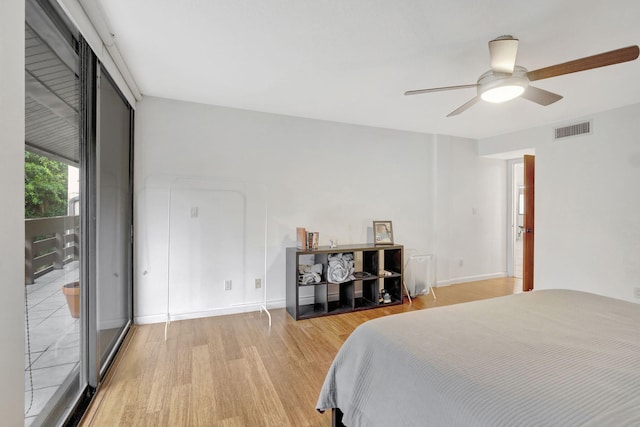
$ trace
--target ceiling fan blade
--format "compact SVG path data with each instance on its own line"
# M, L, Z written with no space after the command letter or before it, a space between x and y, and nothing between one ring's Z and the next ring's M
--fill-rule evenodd
M458 108L447 115L447 117L449 117L457 115L463 112L475 104L480 100L480 96L476 96Z
M452 90L470 88L477 88L477 84L470 84L466 85L462 85L443 87L432 88L406 91L403 95L413 95L434 92Z
M528 72L528 77L530 81L534 81L538 80L572 73L606 66L631 61L637 59L640 51L638 46L635 45L619 49L555 65Z
M513 73L519 41L511 36L502 36L489 42L489 47L491 62L491 67L494 72L507 73Z
M525 99L529 100L543 106L546 106L558 101L564 97L561 95L538 88L533 86L529 86L520 96Z

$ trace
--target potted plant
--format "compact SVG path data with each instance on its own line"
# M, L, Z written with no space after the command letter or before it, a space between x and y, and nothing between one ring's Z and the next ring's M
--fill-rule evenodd
M79 318L80 312L80 284L79 281L77 281L63 285L63 293L65 296L72 318Z

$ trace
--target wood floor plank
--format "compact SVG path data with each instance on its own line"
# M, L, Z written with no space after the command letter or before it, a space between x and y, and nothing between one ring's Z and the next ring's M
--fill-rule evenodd
M255 312L172 322L169 327L168 340L164 341L164 324L134 326L126 339L120 352L81 424L86 427L101 426L297 426L318 427L331 425L330 413L320 414L315 411L315 404L329 366L342 344L356 327L368 320L387 315L507 295L520 291L521 281L511 278L502 278L436 288L437 300L428 294L417 298L412 303L332 316L295 321L282 309L271 310L272 328L268 327L266 314Z
M216 412L216 402L211 393L208 392L212 378L211 366L210 349L206 343L194 346L191 350L192 354L192 363L191 367L192 371L191 397L187 408L190 414L192 414L191 425L201 426L206 425L215 417Z

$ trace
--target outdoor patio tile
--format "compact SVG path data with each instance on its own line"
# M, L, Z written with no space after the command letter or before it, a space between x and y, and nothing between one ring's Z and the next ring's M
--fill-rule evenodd
M39 290L36 290L32 292L28 292L29 299L32 296L38 297L43 296L47 297L56 296L60 296L64 298L62 291L62 285L58 286L59 282L55 283L51 283Z
M48 342L53 342L60 336L69 332L69 328L74 328L74 320L73 318L69 321L63 318L56 318L55 321L45 322L39 325L30 327L31 340L33 345L34 340L42 338Z
M27 301L28 305L30 308L49 298L51 295L48 293L39 292L37 293L28 293Z
M78 365L80 342L80 321L71 316L61 289L64 284L77 280L79 276L79 262L73 262L65 265L64 269L52 271L37 279L35 284L26 286L27 296L29 324L28 329L31 352L31 372L33 380L34 398L31 410L25 415L25 426L31 425L44 406L73 369ZM31 397L31 380L29 376L29 364L27 352L27 343L25 339L25 410L28 408ZM25 331L27 326L25 321Z
M60 300L56 298L47 298L36 305L31 309L35 311L50 310L54 311L66 305L66 300Z
M49 349L45 352L34 362L32 362L32 368L37 369L53 367L59 365L79 362L80 352L78 347L74 346L75 347L61 348L54 347Z
M56 312L53 310L29 310L28 316L29 320L29 326L32 327L38 324L42 320L47 318ZM26 326L26 322L25 323L25 328ZM26 320L26 316L25 319Z
M30 317L29 320L29 328L36 328L47 322L51 321L48 319L51 317L52 313L51 311L42 311L42 312L37 313L41 315L40 317L36 317L34 318Z
M33 390L33 402L31 403L31 392L30 390L25 392L25 413L29 407L30 402L32 408L25 414L33 417L30 421L29 425L34 421L36 416L40 413L46 404L54 394L59 386L55 386L47 387L39 389ZM27 420L25 417L25 425L27 425Z
M43 319L40 323L36 324L36 321L30 321L29 336L29 341L31 345L31 351L42 351L58 343L65 342L64 347L70 347L69 342L74 338L79 345L79 331L80 327L79 320L69 317L59 317ZM25 349L27 343L25 341Z
M58 325L63 326L69 330L65 330L65 334L79 330L79 319L73 318L66 307L64 308L51 314L48 318L43 320L43 324L46 323L50 323Z
M36 352L32 351L31 354L31 364L33 365L42 354L44 354L44 351L40 351ZM29 357L25 350L24 360L25 364L25 369L26 371L29 367Z
M50 317L56 317L54 318L61 317L67 319L74 319L75 321L79 321L79 319L73 318L69 309L67 305L65 303L65 305L61 307L57 310L52 313Z
M24 285L26 286L29 293L31 293L39 291L43 289L47 284L46 282L40 281L36 279L33 284Z
M32 369L33 389L35 390L47 387L58 386L63 383L66 378L72 371L77 364L78 363L70 363L54 366L56 367L37 369ZM31 385L28 376L28 371L25 375L25 390L31 390Z
M56 348L62 348L79 347L80 343L80 339L79 332L78 333L72 334L68 334L62 337L58 340L56 342Z

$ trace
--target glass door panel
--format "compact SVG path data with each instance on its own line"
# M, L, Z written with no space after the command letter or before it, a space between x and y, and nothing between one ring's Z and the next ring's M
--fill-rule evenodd
M97 354L100 371L106 366L114 349L128 326L131 318L131 240L132 206L130 165L132 114L131 108L118 91L104 70L100 66L98 80L97 139L96 160L97 190L97 242L96 287Z
M82 252L79 201L81 197L80 177L82 173L79 60L74 34L63 32L37 2L27 0L25 31L25 302L25 425L47 425L67 414L86 385L81 373L84 368L82 361L83 344L80 303Z

